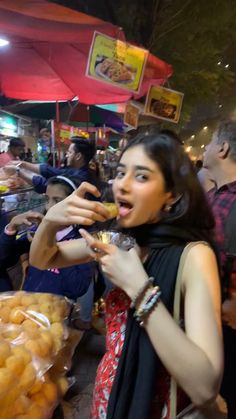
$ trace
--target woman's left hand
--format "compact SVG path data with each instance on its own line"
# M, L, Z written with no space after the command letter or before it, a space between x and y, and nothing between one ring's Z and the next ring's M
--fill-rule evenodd
M90 249L92 257L99 262L105 275L107 275L114 285L124 290L128 296L132 299L136 296L138 291L143 285L148 277L148 276L144 269L136 248L132 248L128 251L121 250L116 245L102 243L101 241L96 239L86 231L80 228L80 234L86 241Z

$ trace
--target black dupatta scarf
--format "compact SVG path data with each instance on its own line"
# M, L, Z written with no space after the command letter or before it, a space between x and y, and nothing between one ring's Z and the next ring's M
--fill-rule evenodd
M144 328L140 327L133 316L134 310L129 309L124 345L117 369L109 400L108 406L107 419L149 419L151 414L151 409L158 376L158 368L160 361ZM188 242L192 241L205 240L209 242L209 232L201 232L185 230L179 227L161 224L154 225L146 225L134 229L130 232L136 239L139 245L145 246L150 248L150 254L144 266L147 273L155 278L155 284L159 285L162 291L161 300L172 314L176 278L180 257L184 248Z

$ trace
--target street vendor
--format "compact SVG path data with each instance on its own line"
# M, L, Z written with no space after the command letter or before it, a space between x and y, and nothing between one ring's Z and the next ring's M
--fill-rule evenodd
M94 156L96 150L94 142L82 137L72 137L70 145L66 155L67 157L67 167L62 169L53 167L47 164L35 164L23 161L20 166L17 166L17 162L10 162L13 163L4 168L5 171L9 176L17 172L20 178L21 178L34 186L36 192L41 193L45 192L48 180L50 177L59 175L74 176L80 179L80 181L87 181L93 184L96 184L96 180L92 174L91 170L89 168L89 162Z
M8 164L10 161L15 160L19 160L22 153L24 151L25 145L24 141L20 138L19 137L17 138L11 138L9 144L8 151L1 154L0 155L0 168L1 168Z

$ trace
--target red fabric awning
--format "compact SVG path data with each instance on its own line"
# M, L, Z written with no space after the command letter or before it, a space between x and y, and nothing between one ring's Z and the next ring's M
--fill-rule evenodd
M23 100L70 100L77 95L80 102L87 104L98 104L124 102L130 99L132 95L124 90L86 77L85 74L88 55L94 32L96 30L113 37L124 39L124 33L117 27L94 17L83 14L43 0L0 0L0 38L4 37L11 42L8 46L0 48L0 92L8 97ZM140 96L146 93L151 83L163 84L172 73L172 67L163 61L149 54Z

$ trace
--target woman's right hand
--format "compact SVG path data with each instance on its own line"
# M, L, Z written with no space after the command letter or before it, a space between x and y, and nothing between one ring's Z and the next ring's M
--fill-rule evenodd
M50 222L50 224L59 225L70 225L74 224L85 225L91 225L98 221L104 222L108 219L110 215L108 210L104 206L102 203L95 201L91 201L84 198L85 194L90 193L96 197L100 197L100 193L97 188L93 185L87 182L83 182L78 189L65 199L52 207L48 211L44 218L44 222Z

